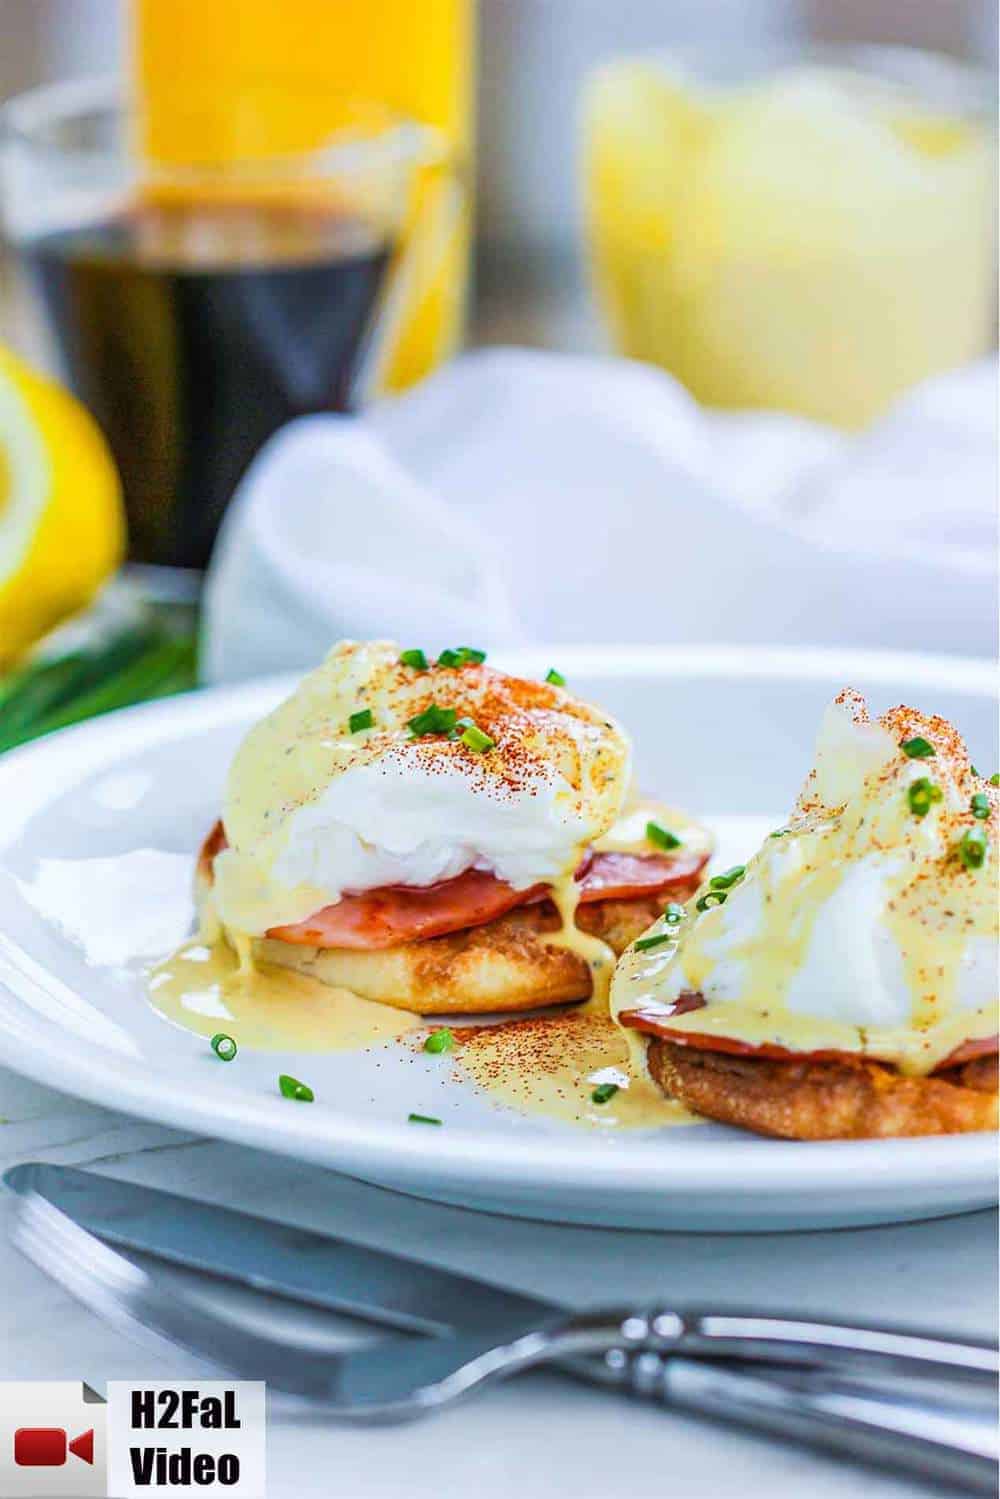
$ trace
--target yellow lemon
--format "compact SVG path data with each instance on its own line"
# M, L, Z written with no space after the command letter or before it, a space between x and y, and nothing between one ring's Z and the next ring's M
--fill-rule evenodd
M0 346L0 665L6 664L63 617L85 604L122 559L125 531L120 484L111 454L95 422L75 399Z

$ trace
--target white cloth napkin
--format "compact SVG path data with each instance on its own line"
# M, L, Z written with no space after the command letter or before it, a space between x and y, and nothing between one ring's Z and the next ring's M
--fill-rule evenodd
M568 642L734 642L856 645L989 655L994 651L996 608L996 365L990 360L927 382L866 433L854 437L784 414L708 412L665 373L635 363L510 349L469 353L405 395L356 417L322 416L299 419L274 437L248 471L227 514L207 583L203 661L206 678L220 681L311 665L339 637L389 636L434 649L455 643Z

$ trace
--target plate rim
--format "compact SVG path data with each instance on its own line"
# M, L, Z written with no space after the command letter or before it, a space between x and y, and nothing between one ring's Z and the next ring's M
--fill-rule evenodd
M946 1167L951 1188L981 1188L994 1178L996 1140L993 1132L884 1141L789 1142L750 1135L722 1140L686 1139L682 1149L663 1149L655 1137L588 1135L594 1149L583 1148L573 1133L519 1138L480 1127L433 1131L433 1142L406 1122L373 1121L319 1101L306 1111L294 1111L285 1100L242 1091L213 1093L206 1102L172 1073L162 1081L149 1073L148 1064L120 1056L72 1034L54 1038L41 1024L17 1022L18 988L33 981L16 971L15 944L0 935L0 986L10 997L0 1004L0 1061L34 1080L92 1103L178 1128L307 1159L321 1158L335 1169L377 1169L388 1164L394 1177L453 1186L475 1174L486 1188L550 1189L653 1193L664 1189L781 1197L849 1187L856 1201L918 1187ZM536 672L557 657L566 674L696 676L744 675L769 679L898 681L994 698L995 664L983 658L801 647L556 645L496 649L491 656L510 670ZM116 711L10 751L0 759L0 800L16 782L69 766L69 784L101 761L265 711L302 674L295 672L218 686ZM24 821L16 818L0 849L13 840ZM81 768L78 750L91 749Z

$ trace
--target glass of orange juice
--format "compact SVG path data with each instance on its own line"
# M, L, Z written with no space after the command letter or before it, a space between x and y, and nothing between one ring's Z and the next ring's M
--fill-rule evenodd
M723 407L783 409L847 427L865 425L910 384L972 359L991 347L994 298L994 135L984 80L963 65L903 48L827 48L807 56L770 56L745 63L736 54L726 65L657 56L613 61L590 78L583 106L583 171L587 238L594 284L613 342L621 353L659 364L675 375L704 403Z

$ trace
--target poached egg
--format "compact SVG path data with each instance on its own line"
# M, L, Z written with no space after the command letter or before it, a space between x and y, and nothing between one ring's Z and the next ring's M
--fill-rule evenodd
M846 689L827 710L820 730L814 765L787 825L771 834L749 863L712 878L685 907L672 907L621 959L612 988L612 1006L624 1023L682 1039L713 1038L794 1052L848 1052L890 1062L906 1072L927 1074L966 1041L990 1038L997 1030L997 790L973 770L963 742L948 722L899 706L873 722L860 695Z
M229 930L252 935L302 920L345 895L392 886L427 887L474 869L487 871L516 889L570 880L585 849L612 830L627 800L631 779L631 743L619 724L557 685L513 679L480 663L478 651L443 653L455 664L423 664L419 651L402 653L394 643L343 641L271 715L251 729L236 753L228 778L222 818L229 846L215 859L215 913Z

